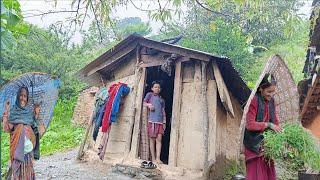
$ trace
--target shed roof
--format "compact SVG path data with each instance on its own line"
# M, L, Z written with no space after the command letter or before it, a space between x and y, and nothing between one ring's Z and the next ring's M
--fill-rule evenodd
M227 86L227 87L231 92L238 100L242 105L246 103L251 91L241 77L237 70L235 70L229 58L220 56L216 56L209 53L187 48L176 45L173 45L162 42L155 41L135 34L132 34L107 51L90 63L83 68L77 73L80 78L88 82L90 76L93 76L97 74L101 74L102 69L104 73L113 71L112 70L116 67L120 66L123 61L126 60L126 56L130 55L135 51L138 46L142 46L168 53L173 53L193 59L197 59L203 61L208 61L215 60L219 68Z
M300 106L301 110L301 120L302 124L306 127L311 124L314 119L315 115L319 112L318 108L320 105L320 57L319 59L320 51L320 0L314 0L312 6L314 7L310 16L310 24L309 45L309 49L307 50L307 54L303 72L304 72L308 83L299 83L300 89L306 89L305 92L301 92L300 97L302 101ZM311 49L315 54L315 55L311 53ZM306 81L303 80L299 82Z

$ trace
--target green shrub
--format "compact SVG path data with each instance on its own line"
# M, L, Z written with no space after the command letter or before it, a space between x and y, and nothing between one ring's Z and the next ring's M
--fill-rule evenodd
M310 133L305 130L301 125L295 124L285 124L281 133L275 133L272 131L266 131L264 134L264 138L265 156L271 159L274 159L280 161L284 169L295 172L299 170L306 169L311 169L316 171L320 171L320 148L316 145L315 140Z

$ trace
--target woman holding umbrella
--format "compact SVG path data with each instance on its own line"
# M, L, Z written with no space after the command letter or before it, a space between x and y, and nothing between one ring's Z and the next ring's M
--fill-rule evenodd
M28 108L29 93L27 87L22 87L17 91L16 103L10 109L10 105L9 100L5 106L5 110L3 114L3 125L4 131L10 133L10 142L11 178L14 179L35 179L35 175L33 167L33 159L39 159L39 139L40 134L38 130L38 123L37 119L39 116L40 108L39 106L35 106L33 111Z
M53 112L57 101L60 85L60 80L57 78L45 73L37 72L29 72L16 77L6 84L0 89L0 120L2 118L4 131L10 133L10 153L9 170L7 174L7 178L12 179L35 179L35 176L33 168L33 159L40 159L40 153L39 151L40 147L39 140L49 126L53 116Z

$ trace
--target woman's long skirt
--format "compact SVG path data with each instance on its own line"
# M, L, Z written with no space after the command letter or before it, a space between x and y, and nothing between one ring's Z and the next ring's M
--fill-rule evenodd
M35 174L33 166L33 157L32 153L34 152L30 152L30 153L24 155L24 162L16 160L13 160L13 162L11 166L12 168L12 177L11 175L12 180L35 180Z

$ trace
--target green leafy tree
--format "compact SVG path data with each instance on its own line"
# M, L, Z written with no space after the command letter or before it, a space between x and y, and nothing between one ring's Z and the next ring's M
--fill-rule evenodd
M70 37L61 38L65 35L52 27L50 30L44 30L31 25L29 33L25 36L20 36L16 39L17 44L15 49L9 49L2 51L3 65L3 75L5 80L9 80L20 74L28 72L44 72L61 78L63 83L60 95L68 97L77 94L77 90L81 89L81 84L77 83L73 76L75 72L81 68L85 62L85 58L80 51L78 51L77 47L70 47L69 45Z
M15 39L19 34L26 34L29 30L29 25L24 22L23 21L23 17L21 13L21 9L18 0L1 0L1 50L8 49L12 49L15 45L16 44Z
M96 23L101 22L106 27L114 26L115 19L111 18L112 11L118 7L131 5L140 10L148 13L151 19L162 21L165 25L166 24L175 17L180 17L184 13L184 8L181 7L188 5L188 8L195 6L200 13L206 13L207 17L221 18L225 21L232 21L248 34L250 33L254 43L263 44L267 44L272 41L272 39L286 35L291 35L296 23L299 23L299 17L297 13L302 4L300 0L285 0L281 1L275 0L266 1L260 0L232 0L228 1L218 0L176 0L154 1L147 1L142 3L148 7L144 9L141 2L138 2L130 0L114 0L110 1L90 0L74 0L72 6L77 8L71 12L76 12L73 22L76 24L81 24L87 16L88 12L91 12L94 16Z
M133 33L136 33L142 36L145 36L151 33L151 28L148 23L143 23L139 17L128 17L130 18L125 18L120 20L116 20L115 23L114 31L117 37L117 40L121 40L129 35Z

